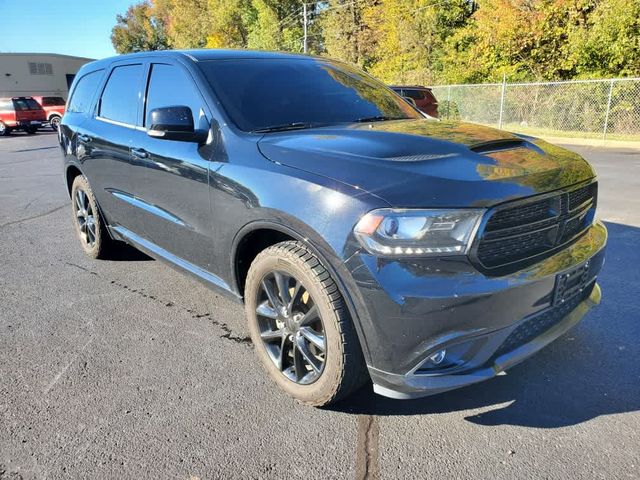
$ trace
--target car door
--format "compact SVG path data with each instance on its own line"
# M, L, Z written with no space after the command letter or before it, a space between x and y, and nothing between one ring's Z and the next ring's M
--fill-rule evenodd
M194 142L163 139L140 133L131 149L134 160L145 164L145 178L136 191L143 220L143 235L150 241L167 252L206 270L212 271L211 212L209 194L208 173L211 150L209 145ZM174 106L188 106L191 110L196 130L209 131L211 115L190 73L180 63L152 62L149 69L143 113L143 126L148 127L149 112L156 108Z
M139 121L145 67L144 62L127 62L113 65L102 88L93 115L78 128L77 140L79 150L85 154L82 160L83 171L87 177L105 217L111 226L121 225L133 231L139 231L141 227L140 215L136 206L134 190L136 185L143 181L144 174L140 166L131 161L130 151L135 133L140 130Z

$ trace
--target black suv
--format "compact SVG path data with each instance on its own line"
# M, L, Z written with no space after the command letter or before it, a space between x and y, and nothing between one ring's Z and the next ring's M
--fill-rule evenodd
M77 75L59 135L75 228L84 251L93 258L107 258L122 240L183 270L245 305L248 325L257 354L268 373L281 388L305 404L324 405L346 395L371 379L375 392L395 398L408 398L436 393L488 379L536 352L575 324L601 297L596 277L603 263L607 230L594 217L598 189L593 168L578 155L533 138L469 124L449 123L427 118L389 88L353 67L323 58L262 52L205 50L131 54L86 64Z

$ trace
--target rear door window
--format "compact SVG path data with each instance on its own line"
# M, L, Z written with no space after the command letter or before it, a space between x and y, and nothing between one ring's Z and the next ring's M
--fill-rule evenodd
M176 66L165 64L153 64L149 81L146 98L145 117L145 126L148 126L148 122L149 112L153 109L162 107L177 106L187 106L191 109L195 128L207 128L201 122L206 121L202 99L193 82L182 69Z
M101 79L103 70L98 70L85 75L79 79L72 93L67 110L68 112L83 113L87 113L91 107L91 102Z
M142 64L118 66L113 69L101 96L99 110L99 116L106 119L130 125L136 125L137 121L137 116L140 94L140 84L144 70ZM180 85L174 85L173 88L180 88Z

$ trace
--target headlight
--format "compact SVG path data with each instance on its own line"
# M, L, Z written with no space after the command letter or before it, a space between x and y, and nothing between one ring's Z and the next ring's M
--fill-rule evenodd
M379 209L368 213L357 223L354 232L358 240L366 250L373 254L388 256L417 256L462 255L467 253L484 212L478 209L422 210L408 209Z

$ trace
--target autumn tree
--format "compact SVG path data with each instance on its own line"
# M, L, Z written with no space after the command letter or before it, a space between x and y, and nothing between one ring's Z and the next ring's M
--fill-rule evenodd
M324 55L358 65L384 81L403 84L472 83L500 81L504 74L510 80L559 80L583 77L640 76L640 0L324 0L319 2L307 2L307 42L309 53ZM303 51L303 0L146 0L129 8L124 15L118 15L112 33L112 42L119 53L167 48L245 48L299 52Z
M116 25L112 28L111 40L115 50L119 53L126 53L151 50L162 50L168 48L168 43L164 21L155 14L153 7L147 0L143 2L130 6L125 14L116 16Z

